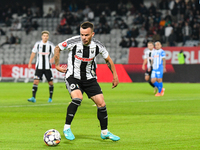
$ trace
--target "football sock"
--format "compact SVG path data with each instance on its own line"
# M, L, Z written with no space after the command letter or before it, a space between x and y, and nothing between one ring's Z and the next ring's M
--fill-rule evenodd
M149 83L154 89L155 85L150 81L152 80L149 80Z
M158 88L159 85L157 81L154 83L154 86Z
M38 87L39 86L34 84L32 88L32 95L35 99L36 95L36 94Z
M107 135L108 131L108 129L104 129L106 130L101 130L101 134L106 135Z
M69 105L67 109L66 121L65 124L71 125L71 123L73 119L78 107L81 103L82 100L79 98L73 98L71 103Z
M158 92L161 93L163 86L163 82L159 82L161 83L157 83L159 84L158 88Z
M64 130L68 129L72 126L71 125L65 124L64 126Z
M50 98L52 98L54 87L53 85L49 85L49 90Z
M107 111L106 106L102 107L98 107L97 112L97 116L100 122L101 130L103 130L107 129L108 121Z

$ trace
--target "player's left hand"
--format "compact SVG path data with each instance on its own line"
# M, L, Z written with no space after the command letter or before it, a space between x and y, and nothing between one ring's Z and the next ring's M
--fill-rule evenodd
M164 68L163 71L164 73L167 72L166 68Z
M119 83L118 77L114 78L113 77L112 86L113 84L112 88L118 87L117 86Z

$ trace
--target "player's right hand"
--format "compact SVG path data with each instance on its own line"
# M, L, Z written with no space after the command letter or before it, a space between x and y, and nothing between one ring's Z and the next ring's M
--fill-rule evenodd
M66 73L67 70L65 66L61 66L60 68L60 66L56 66L56 68L59 72Z
M142 70L145 70L145 66L143 64L142 66Z
M28 64L28 69L31 69L32 68L32 64Z

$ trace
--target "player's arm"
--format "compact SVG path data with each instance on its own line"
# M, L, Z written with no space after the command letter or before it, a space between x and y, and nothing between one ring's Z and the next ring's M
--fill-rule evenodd
M32 62L35 56L35 54L36 53L32 52L30 57L28 67L29 69L32 68Z
M66 72L66 68L60 67L59 61L60 57L60 52L61 50L58 45L57 45L54 50L54 54L55 66L58 71L64 73Z
M108 56L105 60L108 67L111 71L113 75L113 79L112 84L113 85L112 88L116 87L119 83L118 76L113 62L109 55Z
M54 56L50 59L50 63L53 64L54 62Z
M164 58L162 58L163 62L163 71L165 74L166 70L166 59Z
M147 63L147 59L148 58L144 59L142 67L143 70L145 70L145 66Z

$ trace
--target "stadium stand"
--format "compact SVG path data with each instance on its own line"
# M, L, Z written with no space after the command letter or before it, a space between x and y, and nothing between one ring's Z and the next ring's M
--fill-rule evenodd
M26 64L28 63L32 48L35 42L40 39L40 34L42 30L49 30L51 34L49 40L53 42L55 45L71 36L79 34L79 24L86 20L90 20L95 26L95 38L101 41L107 48L115 63L126 64L128 60L129 47L133 45L130 43L133 37L138 42L137 47L144 47L146 42L147 41L154 40L154 33L156 32L160 37L160 39L164 46L170 46L167 38L165 35L165 29L169 23L171 25L176 37L175 46L194 46L198 45L200 36L200 17L199 6L197 0L175 0L147 1L143 0L140 5L130 1L118 1L118 4L114 7L110 7L109 3L103 3L97 1L99 8L93 3L89 6L86 2L82 7L79 5L77 6L73 3L65 4L67 3L62 3L64 7L61 12L53 11L51 15L45 15L41 13L42 7L35 4L19 7L23 8L20 13L8 5L3 9L1 5L1 12L0 29L1 33L0 40L0 64ZM67 53L65 51L61 57L61 63L66 63ZM22 27L13 29L13 27L17 21L20 21ZM120 45L122 37L125 38L126 46L122 47ZM188 32L184 32L185 27L184 25L186 21L189 25ZM104 61L101 57L97 57L97 63L104 63ZM15 36L15 41L11 43L11 34ZM188 40L183 45L183 40L186 35ZM88 17L89 12L94 13L94 18L91 18L91 13ZM60 20L64 18L64 23L63 25ZM1 16L3 11L7 15ZM12 24L8 24L10 20Z

